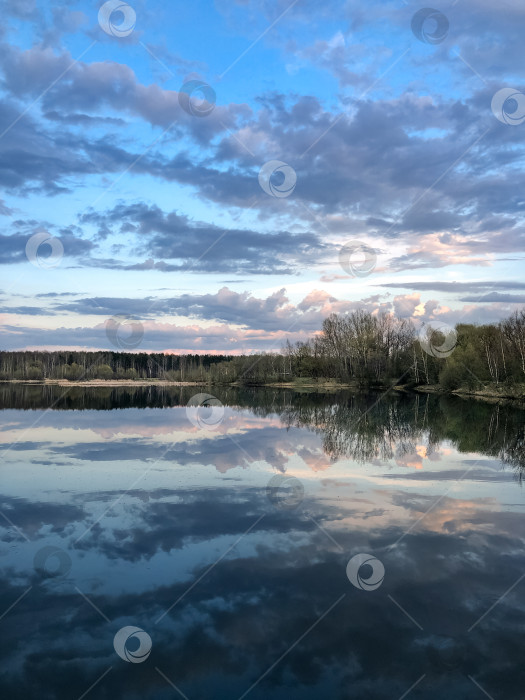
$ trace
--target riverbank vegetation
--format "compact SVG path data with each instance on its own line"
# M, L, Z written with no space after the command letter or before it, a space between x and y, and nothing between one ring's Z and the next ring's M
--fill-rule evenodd
M40 380L57 379L75 381L95 379L104 380L157 380L222 384L252 384L316 382L352 383L361 386L375 386L398 383L409 386L432 385L446 391L462 389L474 392L489 384L495 387L516 387L525 383L525 309L497 324L474 325L460 323L454 329L443 324L423 326L418 332L411 322L388 314L373 315L362 310L343 316L334 314L324 320L321 331L305 342L288 344L279 352L255 355L234 356L224 355L181 355L157 353L61 351L0 352L0 379Z

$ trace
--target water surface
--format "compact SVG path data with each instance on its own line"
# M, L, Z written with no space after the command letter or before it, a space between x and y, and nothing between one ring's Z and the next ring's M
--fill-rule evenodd
M0 624L3 666L1 684L5 698L73 699L253 698L456 699L519 698L525 681L521 645L525 618L524 496L520 476L525 465L524 412L516 408L434 396L317 394L261 389L213 389L224 410L213 407L192 422L186 407L196 388L74 389L0 384L2 460L0 535L3 543ZM114 648L115 635L124 627L140 628L145 634L129 636L121 659ZM355 576L347 576L348 561L358 562Z

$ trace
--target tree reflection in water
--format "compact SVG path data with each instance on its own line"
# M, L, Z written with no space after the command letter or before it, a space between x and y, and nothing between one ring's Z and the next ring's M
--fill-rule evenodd
M525 473L525 409L516 405L485 402L457 397L387 392L353 393L341 390L322 393L270 388L213 386L207 389L225 405L248 409L258 416L278 415L285 425L310 429L322 437L324 453L333 461L347 456L361 463L390 460L414 453L424 439L428 457L442 441L449 441L459 452L478 452L498 459L513 468L520 483ZM50 408L57 410L110 410L114 408L184 406L200 388L193 386L162 386L90 387L0 383L0 406L4 408L31 409Z

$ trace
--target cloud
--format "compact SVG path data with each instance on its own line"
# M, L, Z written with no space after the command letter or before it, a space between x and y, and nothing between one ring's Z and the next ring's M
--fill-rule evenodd
M521 304L525 303L525 294L502 294L495 291L479 296L471 296L461 297L459 301L466 302L478 302L493 303L497 302L506 303L517 303Z
M4 50L3 64L5 87L16 97L29 96L35 97L46 91L41 101L45 110L71 110L94 111L105 107L142 119L153 126L182 128L204 143L227 127L233 127L238 117L250 115L250 108L246 105L234 105L226 106L218 104L207 119L196 119L187 114L180 106L177 91L163 89L156 84L145 85L139 82L133 70L127 65L109 61L88 63L76 60L66 50L57 55L51 48L36 46L23 51L13 47L8 51ZM56 77L63 74L63 78L54 85Z
M120 298L116 297L85 297L64 301L58 297L51 297L45 315L73 314L82 326L49 328L25 319L35 319L34 310L7 306L3 307L2 349L66 348L71 349L113 349L106 334L106 320L116 315L129 315L142 323L145 335L136 351L186 352L235 354L262 351L278 351L289 341L305 340L321 330L323 320L332 313L346 314L360 309L374 314L389 313L412 321L416 329L423 323L439 320L449 324L464 323L480 324L497 322L510 315L515 308L516 300L497 297L494 301L485 303L468 303L458 308L452 308L435 299L422 299L418 293L397 295L391 300L383 300L380 295L373 295L362 300L350 301L339 299L321 290L313 291L297 303L291 302L284 287L262 299L247 292L238 292L225 287L212 294L185 294L175 297ZM105 320L89 326L84 317L101 316ZM173 316L181 318L176 322L172 321Z
M287 333L280 331L267 331L257 328L247 328L241 329L220 323L211 324L203 327L197 323L186 322L177 324L145 321L143 325L144 329L144 337L139 347L135 348L136 352L196 353L215 354L219 353L232 354L251 353L262 350L277 351L284 345L287 339L295 340L306 339L307 335L304 330ZM66 349L87 350L105 349L116 350L107 338L105 322L94 326L62 327L49 328L9 323L9 315L5 314L2 320L2 349L17 350L44 348L50 350Z
M41 307L27 306L6 306L4 307L0 307L0 313L23 315L34 316L52 316L55 314L53 312L48 310Z
M0 199L0 215L5 216L10 216L13 214L13 210L8 207L5 203L3 199Z
M156 206L149 206L144 203L130 204L120 204L105 213L92 212L84 214L81 219L81 224L93 224L98 226L99 236L106 237L113 231L136 235L139 242L137 248L150 258L141 263L129 264L110 261L108 266L126 269L156 269L167 272L187 269L198 272L269 274L289 275L333 252L333 247L326 243L319 234L313 232L293 233L285 230L274 233L265 233L245 229L223 228L203 222L190 220L188 216L180 214L175 211L166 213Z
M394 312L397 317L402 318L409 318L413 316L416 309L421 302L420 295L415 293L409 295L397 296L394 299Z
M249 291L237 292L223 286L215 294L185 294L175 297L137 299L127 298L90 297L68 301L56 301L52 308L56 312L68 311L83 315L94 315L112 316L116 314L128 314L147 319L160 319L174 315L206 321L217 321L265 333L284 332L301 328L300 333L319 331L324 318L332 313L346 313L359 309L374 311L391 309L392 304L380 301L377 295L361 301L351 301L339 300L323 291L313 290L303 300L296 304L291 303L284 287L264 298L255 297ZM398 303L402 303L402 297L396 297ZM167 324L166 329L173 328L172 324ZM161 329L161 324L157 322L157 330Z
M215 159L191 158L180 151L168 158L157 153L143 154L133 171L194 186L202 198L226 205L252 207L254 195L262 196L256 177L258 168L268 157L286 153L299 178L294 198L320 208L319 215L337 212L356 215L355 203L359 202L359 219L372 223L369 231L393 235L466 229L461 233L467 243L489 213L500 212L499 228L507 229L505 250L517 250L521 240L516 225L523 212L519 191L525 177L510 166L520 158L518 135L507 129L503 142L500 134L490 133L475 146L482 133L478 106L483 100L489 105L493 92L487 88L465 97L461 105L452 99L421 97L409 92L395 99L363 100L348 112L328 112L314 96L298 96L290 106L278 96L264 100L258 113L244 105L217 106L208 119L193 119L180 109L177 92L140 84L130 66L114 63L84 63L80 60L44 98L44 110L52 116L67 111L70 124L100 117L93 113L105 108L125 117L138 117L153 126L188 130L195 143L215 150ZM37 47L22 52L13 48L4 55L7 88L18 97L37 94L72 63L72 56ZM112 139L104 143L82 140L82 155L69 137L60 140L70 148L71 172L95 172L102 162L106 173L126 168L141 155L127 152ZM505 164L508 172L502 177L479 169L489 156L494 167ZM278 203L264 196L257 205L262 217L274 212ZM68 172L55 166L46 177L56 181ZM295 217L308 218L303 208L289 200ZM466 198L472 202L468 218L461 210ZM400 218L399 204L403 199L409 208ZM378 211L390 211L381 227ZM460 172L450 168L459 158L463 162ZM432 128L440 130L432 137L420 135ZM242 143L255 152L255 161L243 148ZM418 201L428 188L433 188L423 203ZM477 240L475 253L482 254L482 242ZM413 262L425 265L420 255ZM41 176L36 167L31 178ZM426 263L433 264L436 254ZM106 113L105 118L118 118Z
M166 128L173 123L173 139L181 130L192 138L187 147L167 156L156 149L135 153L114 138L90 140L46 131L36 134L35 125L13 127L14 144L6 154L5 186L26 188L29 181L40 181L49 192L62 191L67 175L117 172L133 167L133 172L194 187L200 198L225 206L254 207L263 221L275 215L281 203L263 194L257 183L257 170L265 160L283 153L298 175L296 191L288 203L287 216L312 224L310 207L329 232L338 233L329 218L335 214L348 217L350 228L365 224L368 234L407 241L407 254L393 258L391 268L414 269L458 264L489 265L488 255L523 250L523 203L520 193L525 185L525 176L515 168L521 156L517 130L483 132L478 105L492 100L493 88L485 88L464 97L461 103L451 98L419 96L409 91L397 98L360 101L349 111L327 111L315 96L298 96L291 103L278 95L264 99L257 112L243 104L216 107L208 119L192 119L179 107L178 92L140 83L131 67L113 62L89 63L79 61L43 99L44 111L56 122L57 116L74 128L93 120L93 124L118 127L119 119L139 118L154 127ZM36 47L23 51L13 48L4 52L5 86L17 97L34 96L71 65L72 57L66 53L56 54L49 48ZM184 257L182 248L166 228L176 232L189 225L183 215L167 214L163 229L151 242L153 257ZM250 241L243 245L244 231L231 231L230 249L240 249L241 264L249 258ZM197 226L202 242L211 245L218 230L211 224ZM282 248L294 248L297 234L282 233ZM205 147L214 158L189 155L192 145ZM268 268L269 259L261 260L261 269L287 274L287 265ZM42 156L29 162L26 144ZM6 103L3 124L16 114ZM235 267L223 259L221 270L232 271ZM162 262L138 264L163 269ZM307 245L320 242L304 234ZM489 160L494 168L487 171L481 165ZM58 143L50 158L49 143ZM463 211L465 200L470 202L468 215ZM246 268L256 275L254 263ZM224 246L212 253L217 258ZM254 152L255 160L242 145ZM200 268L210 270L205 261ZM462 168L452 167L458 160Z
M24 233L16 233L9 235L4 235L0 234L0 264L6 264L23 263L30 264L26 255L26 246L31 236ZM58 237L63 245L64 253L64 257L70 257L74 258L86 255L95 247L91 241L78 238L69 232L65 232ZM36 229L33 233L37 233Z
M414 7L372 0L365 9L359 1L316 3L218 3L209 42L217 41L216 68L190 55L173 54L159 24L169 26L170 8L159 14L137 4L141 25L128 42L114 42L97 27L96 10L69 2L46 11L30 0L7 1L4 9L7 20L0 36L0 65L3 99L0 108L0 183L5 193L0 214L21 219L0 232L3 264L25 262L21 236L40 226L40 209L48 211L46 227L67 242L68 264L98 270L114 270L135 291L138 280L153 280L157 273L188 272L231 279L241 274L246 289L256 288L262 275L294 277L302 284L318 272L320 277L303 300L270 299L213 287L168 303L169 313L184 315L188 328L203 321L234 328L233 344L246 342L253 349L256 331L265 349L285 330L285 316L313 332L323 314L361 308L392 311L408 318L497 319L524 301L519 286L480 289L424 287L435 269L469 267L502 277L490 268L520 261L525 243L525 214L522 129L500 123L491 112L492 96L506 84L523 91L520 23L525 11L517 0L505 1L505 12L488 0L465 0L446 11L452 33L440 46L424 46L409 30ZM381 252L377 273L393 288L392 272L415 271L426 277L398 297L346 302L321 285L342 281L336 258L340 244L361 238ZM207 77L217 95L217 106L206 119L193 118L180 107L179 90L189 74ZM297 173L297 186L289 198L268 197L257 181L262 164L273 159L285 160ZM249 50L235 66L239 82L228 83L210 76L233 61L232 31ZM96 313L99 301L113 298L113 290L88 291L82 304L45 312ZM25 300L2 307L8 315L32 316L35 304ZM454 303L447 306L415 294L426 290L455 294ZM38 198L38 215L26 213L40 194L59 198L60 211ZM101 342L88 322L78 321L86 343ZM121 304L128 308L133 294L125 289ZM104 211L98 203L101 197L115 197ZM250 43L271 25L252 52ZM18 339L35 337L20 329ZM80 51L70 49L73 34ZM62 328L56 338L71 338ZM271 289L285 289L281 279ZM283 22L273 23L284 11Z
M437 291L449 293L461 293L468 292L481 294L489 290L510 289L514 290L525 289L525 282L506 280L489 280L483 281L455 282L444 282L437 280L431 281L419 281L383 283L379 286L389 288L404 288L421 291Z

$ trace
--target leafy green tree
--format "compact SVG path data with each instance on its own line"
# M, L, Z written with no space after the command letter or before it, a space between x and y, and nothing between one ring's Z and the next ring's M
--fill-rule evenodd
M113 371L110 366L106 364L102 364L95 367L95 375L97 379L109 380L113 378Z
M64 373L65 378L72 381L81 379L83 374L82 368L75 361L70 365L66 365Z
M27 378L31 380L35 380L42 379L43 377L43 370L41 366L37 365L33 365L28 368L27 374Z

